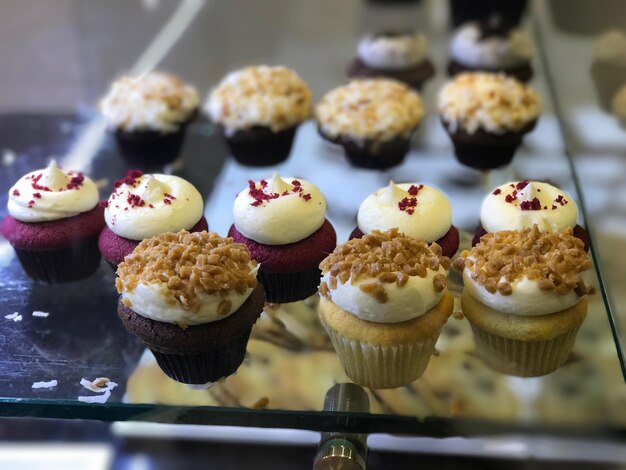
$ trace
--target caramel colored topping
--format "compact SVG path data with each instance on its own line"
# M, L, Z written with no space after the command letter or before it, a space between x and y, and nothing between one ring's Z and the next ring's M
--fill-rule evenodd
M245 245L233 242L233 238L224 238L212 232L200 232L190 233L184 230L177 233L166 233L141 241L131 254L118 266L116 284L118 292L133 291L138 284L159 285L169 304L178 304L185 310L196 312L200 309L199 294L218 295L228 295L232 290L243 295L247 289L256 287L257 280L250 266L256 266ZM229 300L225 299L218 305L218 313L225 315L230 311L231 305Z

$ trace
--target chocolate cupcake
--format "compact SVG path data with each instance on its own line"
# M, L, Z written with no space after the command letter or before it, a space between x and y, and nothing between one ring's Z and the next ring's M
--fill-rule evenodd
M99 236L98 245L103 257L115 269L133 250L141 240L163 233L184 230L195 232L208 230L207 220L203 217L203 198L192 184L177 176L157 174L145 174L136 170L130 170L124 178L115 182L113 192L107 201L102 203L106 224Z
M523 82L527 82L532 78L533 72L530 61L534 53L534 49L531 39L525 32L518 28L510 29L506 27L496 18L480 22L471 22L463 24L454 32L450 45L450 61L448 67L448 72L451 77L464 72L482 71L494 73L501 72Z
M8 209L9 215L2 221L1 232L13 247L24 270L32 279L47 282L66 282L80 280L93 274L99 266L100 256L97 245L98 235L104 224L103 211L98 205L99 197L97 188L93 181L79 172L61 170L53 160L45 169L37 170L27 174L9 189Z
M464 165L481 170L497 168L510 163L525 134L531 131L535 125L541 110L541 101L539 95L531 88L503 74L476 73L462 73L446 84L439 93L438 104L442 122L453 143L457 159Z
M423 35L411 32L399 32L397 33L384 33L366 36L360 40L357 51L358 55L348 67L347 74L349 78L362 77L385 77L397 80L419 90L425 81L434 76L434 66L427 56L427 47L426 40Z
M118 268L116 286L120 296L118 314L127 329L142 340L153 353L160 367L172 379L184 383L203 386L233 374L243 361L252 326L260 315L264 304L263 290L256 278L257 267L245 246L209 232L192 233L182 231L177 233L166 233L142 241Z
M590 71L595 87L596 94L600 105L604 110L610 112L612 109L612 102L616 94L620 87L626 84L626 34L619 30L610 30L596 39L593 44L593 60Z
M115 81L109 92L100 102L100 108L108 124L109 128L115 137L121 154L131 165L146 169L155 169L173 161L179 156L187 126L194 119L199 103L199 96L195 88L182 82L178 77L160 72L152 72L138 77L125 76Z
M395 228L405 235L430 244L437 243L441 248L444 256L451 257L456 253L459 243L459 232L452 224L452 211L450 203L446 196L435 188L417 183L410 183L396 184L391 180L389 185L368 196L360 205L357 216L357 226L351 234L349 239L360 238L365 234L373 232L374 230L385 231Z
M518 25L521 21L527 5L527 0L482 0L478 1L472 0L450 0L451 14L452 25L456 28L462 24L471 21L481 21L493 16L499 17L503 23L512 26Z
M269 166L282 162L288 158L297 128L304 121L310 117L312 102L311 92L307 84L291 69L285 67L253 66L229 73L210 94L205 104L205 111L224 137L232 155L240 164L251 166Z
M316 107L316 117L320 135L327 140L343 146L347 158L354 166L371 169L383 170L401 164L410 149L411 137L418 126L424 114L423 106L420 96L406 85L396 81L387 79L357 79L326 94Z
M523 180L504 184L494 189L483 201L480 213L480 223L472 241L472 246L477 245L484 234L507 230L518 230L535 226L542 232L557 232L571 227L575 236L583 241L585 251L589 250L589 237L585 229L577 224L578 210L576 203L567 193L552 185L544 182Z
M316 293L318 288L320 275L319 264L336 246L336 235L333 227L326 219L326 202L319 189L306 180L291 178L281 178L277 173L268 180L250 181L249 186L237 196L233 209L234 223L229 233L235 241L247 245L252 257L259 263L259 278L263 284L268 302L275 303L286 303L302 300Z

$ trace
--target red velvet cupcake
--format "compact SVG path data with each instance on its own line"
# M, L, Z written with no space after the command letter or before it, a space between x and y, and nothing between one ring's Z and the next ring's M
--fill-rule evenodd
M196 232L208 229L207 221L203 216L203 199L195 187L185 180L177 176L157 174L144 174L136 170L130 170L126 177L115 183L113 192L107 201L103 202L106 225L101 231L98 242L99 249L105 259L114 269L123 261L124 257L131 253L141 240L166 232L177 232L181 230Z
M446 196L438 190L432 187L417 183L410 183L396 184L391 180L389 185L368 196L361 204L357 216L357 226L349 238L360 238L365 234L369 234L374 230L385 231L395 228L406 235L430 244L434 242L441 246L443 255L451 258L457 251L459 243L459 232L452 224L452 211L450 203Z
M82 279L94 273L99 266L100 256L97 245L98 235L104 225L103 210L98 205L98 190L92 180L77 172L60 170L53 160L47 168L29 173L23 177L9 190L8 215L2 222L2 234L12 245L25 271L32 279L48 282L67 282Z
M304 299L316 293L319 285L320 274L319 263L336 247L336 235L333 227L326 219L326 202L319 189L306 180L290 178L282 178L275 173L271 179L258 182L250 181L249 187L237 195L234 207L234 224L231 228L229 234L234 240L247 246L253 258L260 264L259 277L265 288L267 301L274 303L287 303Z

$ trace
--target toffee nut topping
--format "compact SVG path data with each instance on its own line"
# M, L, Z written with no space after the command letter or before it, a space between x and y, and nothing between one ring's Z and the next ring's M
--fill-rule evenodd
M384 303L388 300L384 285L394 283L400 288L408 282L410 276L426 277L428 270L437 271L440 266L447 270L450 266L450 259L441 255L441 249L435 242L430 246L426 243L404 235L395 228L385 232L375 230L359 239L353 239L335 249L320 265L323 274L330 274L328 283L322 282L320 286L320 295L329 296L331 290L336 289L338 282L345 284L349 279L352 285L361 280L372 280L360 285L359 289L375 298L379 303ZM447 285L447 277L439 272L433 279L434 290L441 293Z
M569 228L556 232L540 232L536 224L532 227L514 231L501 231L485 235L477 245L469 251L465 250L455 261L453 267L460 271L468 267L472 278L482 285L492 294L498 292L504 296L512 294L512 283L524 277L536 282L541 290L553 290L559 294L564 295L572 291L581 297L591 292L582 279L580 273L591 268L591 261L584 250L584 242L573 236L573 229Z
M190 233L184 230L177 233L164 233L140 242L131 254L118 266L116 284L118 293L133 291L139 284L160 285L168 303L181 306L185 310L198 312L200 305L200 294L227 296L232 291L242 294L257 284L255 272L250 268L256 266L244 244L233 243L233 239L221 237L215 233L206 231ZM218 306L218 313L224 315L230 311L231 301L225 298Z

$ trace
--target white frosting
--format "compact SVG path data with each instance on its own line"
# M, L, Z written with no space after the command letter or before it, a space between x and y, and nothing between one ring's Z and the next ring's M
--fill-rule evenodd
M132 304L132 310L138 314L156 321L168 323L175 323L181 325L197 325L222 320L236 311L252 293L253 289L249 287L244 294L239 294L234 290L225 295L216 294L212 295L201 292L196 294L200 302L200 309L196 312L183 309L182 304L178 303L172 304L167 301L165 294L167 286L160 284L147 285L140 282L132 292L125 291L121 294L123 299L128 299ZM218 314L218 306L224 300L231 301L231 307L227 314ZM257 267L250 265L250 269L256 273Z
M234 224L238 231L248 238L267 245L282 245L297 242L309 236L321 227L325 221L326 209L326 201L317 187L305 180L289 177L281 178L276 172L270 179L254 183L255 189L273 198L259 202L251 193L251 189L247 188L239 193L235 201L233 210ZM298 191L294 181L298 181L302 190Z
M537 282L530 280L525 276L512 283L512 295L505 296L498 292L490 294L487 289L471 277L471 271L467 268L463 272L464 287L474 299L499 312L523 316L536 316L554 313L567 309L575 305L580 301L580 297L572 290L563 295L559 294L554 290L541 290ZM589 270L580 274L587 285L591 283Z
M381 284L384 288L388 298L385 303L381 303L371 295L360 290L359 285L376 282L372 279L360 279L352 285L352 277L343 285L337 278L337 288L327 290L332 300L337 306L363 320L379 323L396 323L408 321L421 316L442 300L444 292L437 292L434 287L433 279L435 275L440 274L446 275L444 268L440 266L438 271L427 269L427 275L423 278L416 276L409 276L407 283L400 288L394 283ZM329 285L330 273L326 273L321 279Z
M593 45L593 56L596 61L604 63L626 67L626 34L619 30L610 30L605 33L596 39Z
M180 124L188 119L198 107L200 100L198 93L193 87L184 83L178 78L168 74L156 72L152 72L138 77L123 77L114 82L108 94L101 100L100 107L102 112L111 127L123 129L127 131L142 130L158 130L164 132L169 132L177 130Z
M358 57L367 65L374 68L393 70L401 70L413 67L421 63L426 59L427 49L427 45L425 37L420 34L412 33L408 34L389 36L381 35L379 36L369 35L362 38L358 45Z
M99 196L97 187L91 179L76 172L60 170L53 159L46 168L29 173L18 180L9 190L8 211L13 218L22 222L32 223L58 220L71 217L91 210L98 204ZM82 179L82 183L72 184L72 178Z
M292 70L284 67L257 66L259 67L249 67L229 73L211 93L204 106L204 110L210 117L212 121L223 125L228 136L239 130L244 130L254 126L265 126L276 132L292 127L309 118L312 105L312 95L307 83Z
M140 240L151 237L164 232L177 232L181 230L188 230L198 223L203 213L203 198L192 184L181 178L173 175L152 174L138 177L132 185L125 183L117 187L108 200L108 205L105 210L105 220L109 229L119 236L133 240Z
M450 229L452 221L452 211L450 203L444 194L432 187L413 183L396 184L391 180L389 185L368 196L360 205L357 217L358 227L364 233L370 233L374 230L386 231L397 226L400 232L417 239L429 243L433 242L444 236ZM401 210L398 204L405 199L411 203L415 200L415 206ZM409 193L411 186L418 190L414 196Z
M547 183L532 181L521 189L517 189L518 182L510 182L500 186L486 197L483 201L480 214L481 225L488 232L495 232L505 230L516 230L537 225L540 231L547 232L556 232L576 225L578 212L577 205L567 193ZM522 208L534 204L541 208L534 210L522 210ZM507 197L514 200L507 202Z

